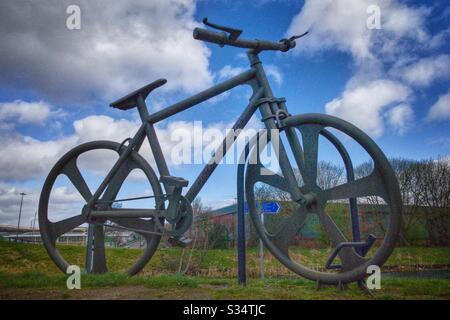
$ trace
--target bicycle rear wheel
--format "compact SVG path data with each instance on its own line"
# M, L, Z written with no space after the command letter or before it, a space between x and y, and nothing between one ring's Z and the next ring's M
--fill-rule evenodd
M39 224L43 243L50 257L61 271L65 273L69 265L85 265L86 269L94 273L105 273L108 269L108 263L118 262L120 252L110 251L112 256L108 260L104 244L110 240L133 244L133 239L147 242L143 252L135 251L130 255L137 258L126 270L131 276L141 270L151 258L157 249L161 237L158 233L158 226L163 225L163 220L157 221L153 219L129 218L93 219L87 219L83 212L83 207L90 199L95 188L89 186L91 180L102 181L104 176L107 172L103 166L111 165L121 152L119 143L110 141L94 141L77 146L65 154L53 167L46 179L40 196L39 207ZM153 199L146 203L149 208L164 209L164 200L160 184L154 172L148 163L137 152L132 152L119 171L114 177L99 200L105 208L111 208L118 195L122 195L124 182L136 180L145 181ZM69 239L67 233L82 226L86 226L92 232L93 244L93 257L74 255L72 250L65 245L63 239ZM78 197L70 208L65 208L63 213L58 199L62 197L74 199ZM112 266L113 270L121 271L123 267ZM81 240L79 244L83 244L87 247L86 240ZM72 238L81 233L72 233ZM135 232L125 232L128 230L135 230Z

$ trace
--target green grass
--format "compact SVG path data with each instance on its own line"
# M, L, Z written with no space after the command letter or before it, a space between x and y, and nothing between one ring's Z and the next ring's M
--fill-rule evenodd
M31 244L19 244L0 241L0 272L11 274L45 270L46 274L60 274L59 270L49 258L43 246ZM385 265L386 269L408 270L412 271L427 268L435 268L450 267L450 248L401 247L395 249L393 253ZM236 273L237 264L236 251L232 249L216 249L206 251L194 250L191 266L187 273L191 275L197 275L223 277L233 277ZM182 250L178 248L159 249L145 268L143 273L151 275L164 273L169 274L175 274L178 270ZM109 270L115 272L123 272L138 259L142 251L138 249L108 248L107 253ZM314 265L327 259L329 252L324 249L302 249L298 248L293 251L301 257L303 262L308 265ZM60 245L61 253L69 263L84 266L85 247L78 246ZM265 257L267 275L291 275L290 271L285 268L274 257L267 253ZM247 259L249 275L257 275L259 271L259 254L255 248L249 248Z
M268 279L264 280L250 279L245 287L236 284L234 279L194 277L179 275L142 276L129 277L122 273L110 273L102 275L83 275L81 280L82 290L73 291L66 289L66 279L64 275L51 275L36 272L12 275L0 274L0 298L3 291L8 290L20 298L28 298L24 294L31 295L36 292L43 298L47 297L45 292L50 292L55 298L89 298L93 293L98 298L103 298L98 288L106 288L113 292L119 292L125 288L144 288L139 290L140 298L169 298L192 299L198 298L207 299L370 299L450 299L450 280L410 279L387 279L382 281L382 289L373 292L374 296L372 297L361 291L353 283L347 290L341 291L335 287L327 287L317 290L314 283L301 278L295 279Z
M114 294L138 298L213 299L363 299L371 298L359 290L355 285L351 285L349 290L341 291L334 287L325 287L317 292L315 283L294 275L268 254L266 258L266 274L268 278L264 281L257 279L259 272L258 255L255 249L250 249L248 255L248 269L249 279L246 288L236 284L236 254L234 250L209 250L203 257L200 251L195 251L192 259L194 267L187 275L177 274L181 251L174 248L159 250L140 275L131 277L122 272L139 257L141 250L127 249L107 249L107 253L110 272L103 275L82 274L82 290L71 291L66 289L66 276L60 272L49 258L44 248L40 245L0 242L0 298L54 298L58 299L79 298L117 298ZM389 278L382 278L382 290L374 292L376 299L450 299L450 280ZM397 248L387 263L390 268L402 270L415 270L424 268L449 267L449 248ZM82 247L74 246L61 246L61 252L68 260L83 265L84 251ZM325 255L325 250L298 249L298 254L311 261Z

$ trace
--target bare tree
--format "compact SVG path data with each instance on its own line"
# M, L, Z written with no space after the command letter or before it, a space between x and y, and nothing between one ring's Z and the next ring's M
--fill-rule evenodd
M450 168L449 159L441 158L437 160L422 161L418 169L418 182L420 185L420 200L426 211L426 224L430 245L445 246L449 245L449 221L450 211L449 207L450 203Z
M317 183L320 188L324 190L330 189L342 183L343 179L344 168L342 166L336 165L330 162L320 161L318 164L318 170Z
M185 273L188 271L191 265L194 251L195 249L198 253L198 257L199 261L196 263L200 266L206 254L209 247L209 236L213 225L209 220L211 208L203 205L200 198L196 198L192 203L193 214L194 218L194 224L191 229L190 234L193 239L192 244L188 253L188 249L183 248L178 269L178 272ZM185 260L186 254L187 255L186 262Z
M421 204L420 197L421 187L419 181L420 169L420 165L419 161L397 158L390 161L398 180L403 204L402 225L399 241L401 245L411 245L412 241L416 240L412 234L412 231L417 224L420 223L421 211Z
M357 198L358 204L362 204L371 208L367 210L370 211L370 215L372 217L372 221L373 225L369 225L369 222L361 225L362 232L366 229L371 231L366 233L374 233L373 227L378 227L379 231L384 235L386 232L386 226L384 210L386 208L386 204L384 200L377 196L366 196L366 197ZM357 166L354 171L355 175L355 179L360 179L364 177L368 176L373 172L374 168L373 161L369 160L369 161L364 162ZM362 214L368 214L369 212L365 212ZM359 216L362 216L361 211Z
M317 183L319 187L325 190L332 188L343 182L343 177L344 169L342 166L336 165L330 162L321 161L318 163L317 174ZM255 195L256 199L261 201L266 200L289 201L291 200L290 194L286 192L279 189L266 184L259 184L255 189ZM300 171L296 168L294 168L294 173L299 185L303 185Z

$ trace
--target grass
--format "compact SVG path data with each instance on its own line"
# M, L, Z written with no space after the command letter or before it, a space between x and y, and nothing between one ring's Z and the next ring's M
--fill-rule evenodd
M59 270L49 258L43 246L31 244L19 244L0 241L0 272L10 273L22 273L45 269L47 274L60 274ZM387 269L415 271L425 268L450 268L450 248L397 247L383 268ZM236 251L232 249L217 249L205 251L194 250L191 267L187 274L205 276L210 275L222 277L233 277L236 273L237 264ZM181 249L177 248L159 249L144 269L144 274L173 274L178 271L181 253ZM142 251L138 249L108 248L107 253L109 270L115 272L123 272L138 259ZM303 262L308 265L314 265L321 261L325 261L329 253L324 249L296 249L294 253L300 256ZM62 245L60 249L61 253L69 263L84 266L85 248L80 246ZM265 255L266 273L271 276L284 275L288 276L293 274L268 253ZM248 273L256 276L259 272L259 254L255 248L250 248L247 255Z
M16 298L33 298L34 294L39 294L39 298L65 298L88 299L93 295L97 298L109 298L111 294L119 294L124 291L130 296L129 289L134 287L139 296L135 297L131 293L131 298L159 298L194 299L198 298L209 299L350 299L450 299L450 280L420 279L386 279L382 281L382 289L375 291L373 298L358 289L354 283L347 290L341 291L334 287L327 287L317 290L314 283L301 278L291 279L268 279L264 280L250 279L245 287L238 285L234 279L198 277L179 275L140 276L130 277L122 273L111 273L93 276L84 274L81 279L82 289L73 291L66 289L66 278L63 274L53 275L35 272L11 275L0 273L0 299L3 294L14 294ZM102 288L107 289L106 297Z
M125 249L106 249L111 272L103 275L82 274L82 290L67 290L66 285L66 276L60 272L49 258L45 250L41 245L9 243L0 241L0 299L14 298L89 299L101 298L110 299L122 298L179 299L366 299L371 297L361 292L353 283L348 290L340 291L335 287L325 287L317 292L315 283L295 276L268 254L266 260L266 275L275 275L264 280L256 279L259 272L257 253L253 248L248 252L248 269L249 279L246 288L236 284L236 259L234 250L209 250L203 257L200 252L194 252L195 267L186 275L177 273L180 255L180 250L174 248L159 250L140 275L131 277L122 272L139 257L141 250ZM390 278L382 278L382 289L374 292L376 299L450 299L450 280ZM387 263L388 268L403 270L415 270L436 267L449 267L449 248L397 248ZM73 246L62 246L61 251L67 260L82 264L84 257L83 247ZM326 254L323 250L304 250L296 252L311 261ZM197 261L196 258L204 257Z

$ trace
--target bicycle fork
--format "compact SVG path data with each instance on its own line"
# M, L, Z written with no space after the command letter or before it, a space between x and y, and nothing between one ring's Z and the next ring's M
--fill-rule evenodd
M256 75L259 85L264 89L265 95L260 104L259 108L264 124L269 132L274 129L279 131L280 127L279 121L281 117L285 118L289 116L285 103L285 99L279 99L275 98L272 91L258 56L258 52L250 49L247 53L249 59L252 67L256 70ZM300 191L295 174L288 158L286 150L282 141L279 139L278 160L283 176L286 180L290 193L294 201L295 201L302 205L308 205L315 202L315 196L312 194L304 194ZM296 135L290 128L287 128L286 133L290 142L294 148L295 160L301 169L304 161L301 157L303 155L303 151Z

